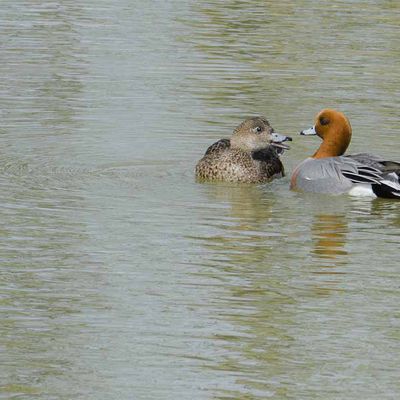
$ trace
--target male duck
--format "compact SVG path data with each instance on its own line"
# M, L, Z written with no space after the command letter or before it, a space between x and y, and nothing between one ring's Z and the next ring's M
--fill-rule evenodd
M209 147L203 157L196 166L195 173L198 180L237 182L248 183L261 183L268 182L275 178L279 178L284 176L284 168L280 160L279 156L284 150L290 148L282 142L293 140L290 137L281 135L275 132L265 117L253 117L247 119L238 126L234 131L231 139L221 139Z
M369 196L400 199L400 163L386 160L378 156L365 153L343 156L350 142L352 131L350 123L343 113L330 109L324 109L316 116L315 125L311 128L300 132L301 135L317 135L324 140L313 156L306 159L295 168L291 180L291 189L308 192L336 194L348 193L352 195L371 195Z

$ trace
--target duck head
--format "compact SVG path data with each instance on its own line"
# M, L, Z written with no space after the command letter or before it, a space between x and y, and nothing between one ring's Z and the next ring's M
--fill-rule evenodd
M247 119L238 126L236 127L230 140L231 144L231 148L236 148L248 152L256 151L271 146L275 147L279 154L283 153L284 150L290 147L283 143L287 141L292 141L291 137L276 133L265 117L253 117Z
M317 158L331 157L343 155L350 143L351 139L352 131L350 123L346 116L342 113L331 109L323 109L316 117L314 126L299 133L302 135L318 135L323 141L319 148L312 157Z

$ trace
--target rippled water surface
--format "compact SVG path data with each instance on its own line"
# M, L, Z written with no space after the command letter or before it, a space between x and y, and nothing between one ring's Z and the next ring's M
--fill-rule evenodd
M297 163L315 150L319 140L295 136L298 131L311 125L316 112L326 106L342 109L351 119L354 133L350 152L371 151L399 160L400 36L400 5L394 1L193 1L74 1L5 0L0 3L0 357L0 399L335 399L344 398L395 399L400 394L400 261L400 203L395 201L304 195L288 191L289 177L260 186L195 183L192 168L210 143L225 136L247 115L265 115L277 131L294 136L291 150L283 156L288 176Z

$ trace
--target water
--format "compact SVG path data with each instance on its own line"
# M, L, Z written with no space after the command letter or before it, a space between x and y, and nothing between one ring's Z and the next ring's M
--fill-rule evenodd
M400 202L308 195L288 191L289 176L267 185L196 184L192 169L210 143L229 134L246 115L265 115L277 131L294 136L291 150L282 157L289 175L295 165L316 149L318 139L297 137L296 133L312 124L315 113L327 106L341 109L351 118L354 136L350 151L371 151L398 160L399 44L399 6L396 2L330 1L178 1L48 1L6 0L1 3L0 82L0 238L0 399L330 399L347 398L394 399L399 395L400 320L399 299Z

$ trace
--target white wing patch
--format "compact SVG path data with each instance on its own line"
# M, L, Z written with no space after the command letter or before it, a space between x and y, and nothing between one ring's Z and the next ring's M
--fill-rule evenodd
M356 185L351 188L349 192L349 195L357 197L377 197L374 193L372 189L371 185L365 184L367 185Z

